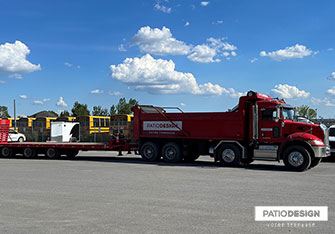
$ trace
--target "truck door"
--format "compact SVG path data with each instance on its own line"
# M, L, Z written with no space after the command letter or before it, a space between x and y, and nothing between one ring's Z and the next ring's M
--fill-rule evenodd
M277 108L275 107L266 107L264 108L260 107L259 110L259 141L265 143L273 143L280 142L281 140L281 133L282 135L281 126L281 120L280 122L278 117L277 119Z

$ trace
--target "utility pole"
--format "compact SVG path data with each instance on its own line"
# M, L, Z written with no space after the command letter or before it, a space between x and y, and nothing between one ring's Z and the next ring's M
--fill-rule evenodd
M14 128L15 132L17 129L16 128L17 124L16 119L16 101L14 98Z

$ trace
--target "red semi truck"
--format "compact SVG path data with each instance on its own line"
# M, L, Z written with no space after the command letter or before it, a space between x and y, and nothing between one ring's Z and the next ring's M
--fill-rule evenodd
M72 157L76 155L79 150L112 150L116 151L139 150L143 159L149 161L155 161L161 158L167 162L191 161L195 160L201 155L209 155L225 166L233 166L246 165L255 160L269 160L278 161L283 160L288 169L298 171L304 171L317 165L322 158L331 155L328 140L328 131L325 126L294 121L294 108L286 104L284 100L274 99L267 95L249 91L246 96L241 97L237 106L227 112L219 112L185 113L177 107L178 113L170 113L167 108L140 105L133 107L134 116L133 123L133 135L131 139L113 139L107 143L55 143L51 142L37 143L30 142L18 143L0 143L0 151L3 157L9 157L17 153L22 153L24 157L31 158L43 152L48 158L57 158L62 154Z

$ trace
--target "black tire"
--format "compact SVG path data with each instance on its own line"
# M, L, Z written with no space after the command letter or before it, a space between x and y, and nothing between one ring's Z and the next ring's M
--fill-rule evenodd
M177 144L173 142L168 142L170 143L165 144L162 149L162 153L163 159L165 162L174 163L178 162L182 160L182 152L181 147Z
M283 158L284 163L288 170L295 171L304 171L310 168L312 160L310 155L307 149L301 146L296 145L298 146L291 146L289 147L284 151Z
M77 155L79 152L79 150L73 149L69 149L71 150L67 150L65 153L67 158L72 159L74 159Z
M321 162L322 158L312 158L311 164L310 167L311 168L315 167Z
M21 136L18 140L18 142L24 142L24 140Z
M160 159L160 152L159 148L156 143L152 142L145 142L145 143L141 145L140 152L141 155L144 160L147 161L151 162L156 161Z
M221 165L226 166L239 166L241 163L241 153L240 148L233 144L225 144L221 146L218 151L218 158L220 162Z
M48 148L45 153L45 156L49 159L58 159L60 157L60 153L58 149L54 148Z
M36 150L32 148L28 147L26 148L24 148L23 151L23 156L26 158L35 158L37 155Z
M1 149L1 155L6 158L9 158L14 156L14 153L12 149L8 147L5 147Z

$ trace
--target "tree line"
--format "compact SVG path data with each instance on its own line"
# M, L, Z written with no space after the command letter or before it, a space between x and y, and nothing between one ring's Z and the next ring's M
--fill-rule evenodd
M50 112L60 117L75 117L84 115L103 116L109 116L115 114L130 114L132 113L131 108L134 106L139 104L137 100L135 99L130 98L128 102L127 102L126 98L120 98L118 104L116 105L112 105L109 110L99 105L97 106L93 106L92 111L91 113L89 109L87 104L82 104L78 102L75 102L72 109L71 110L71 114L70 112L66 110L62 111L59 115L54 111L50 110L49 113ZM0 106L0 118L9 118L11 117L8 112L8 107L6 106Z

